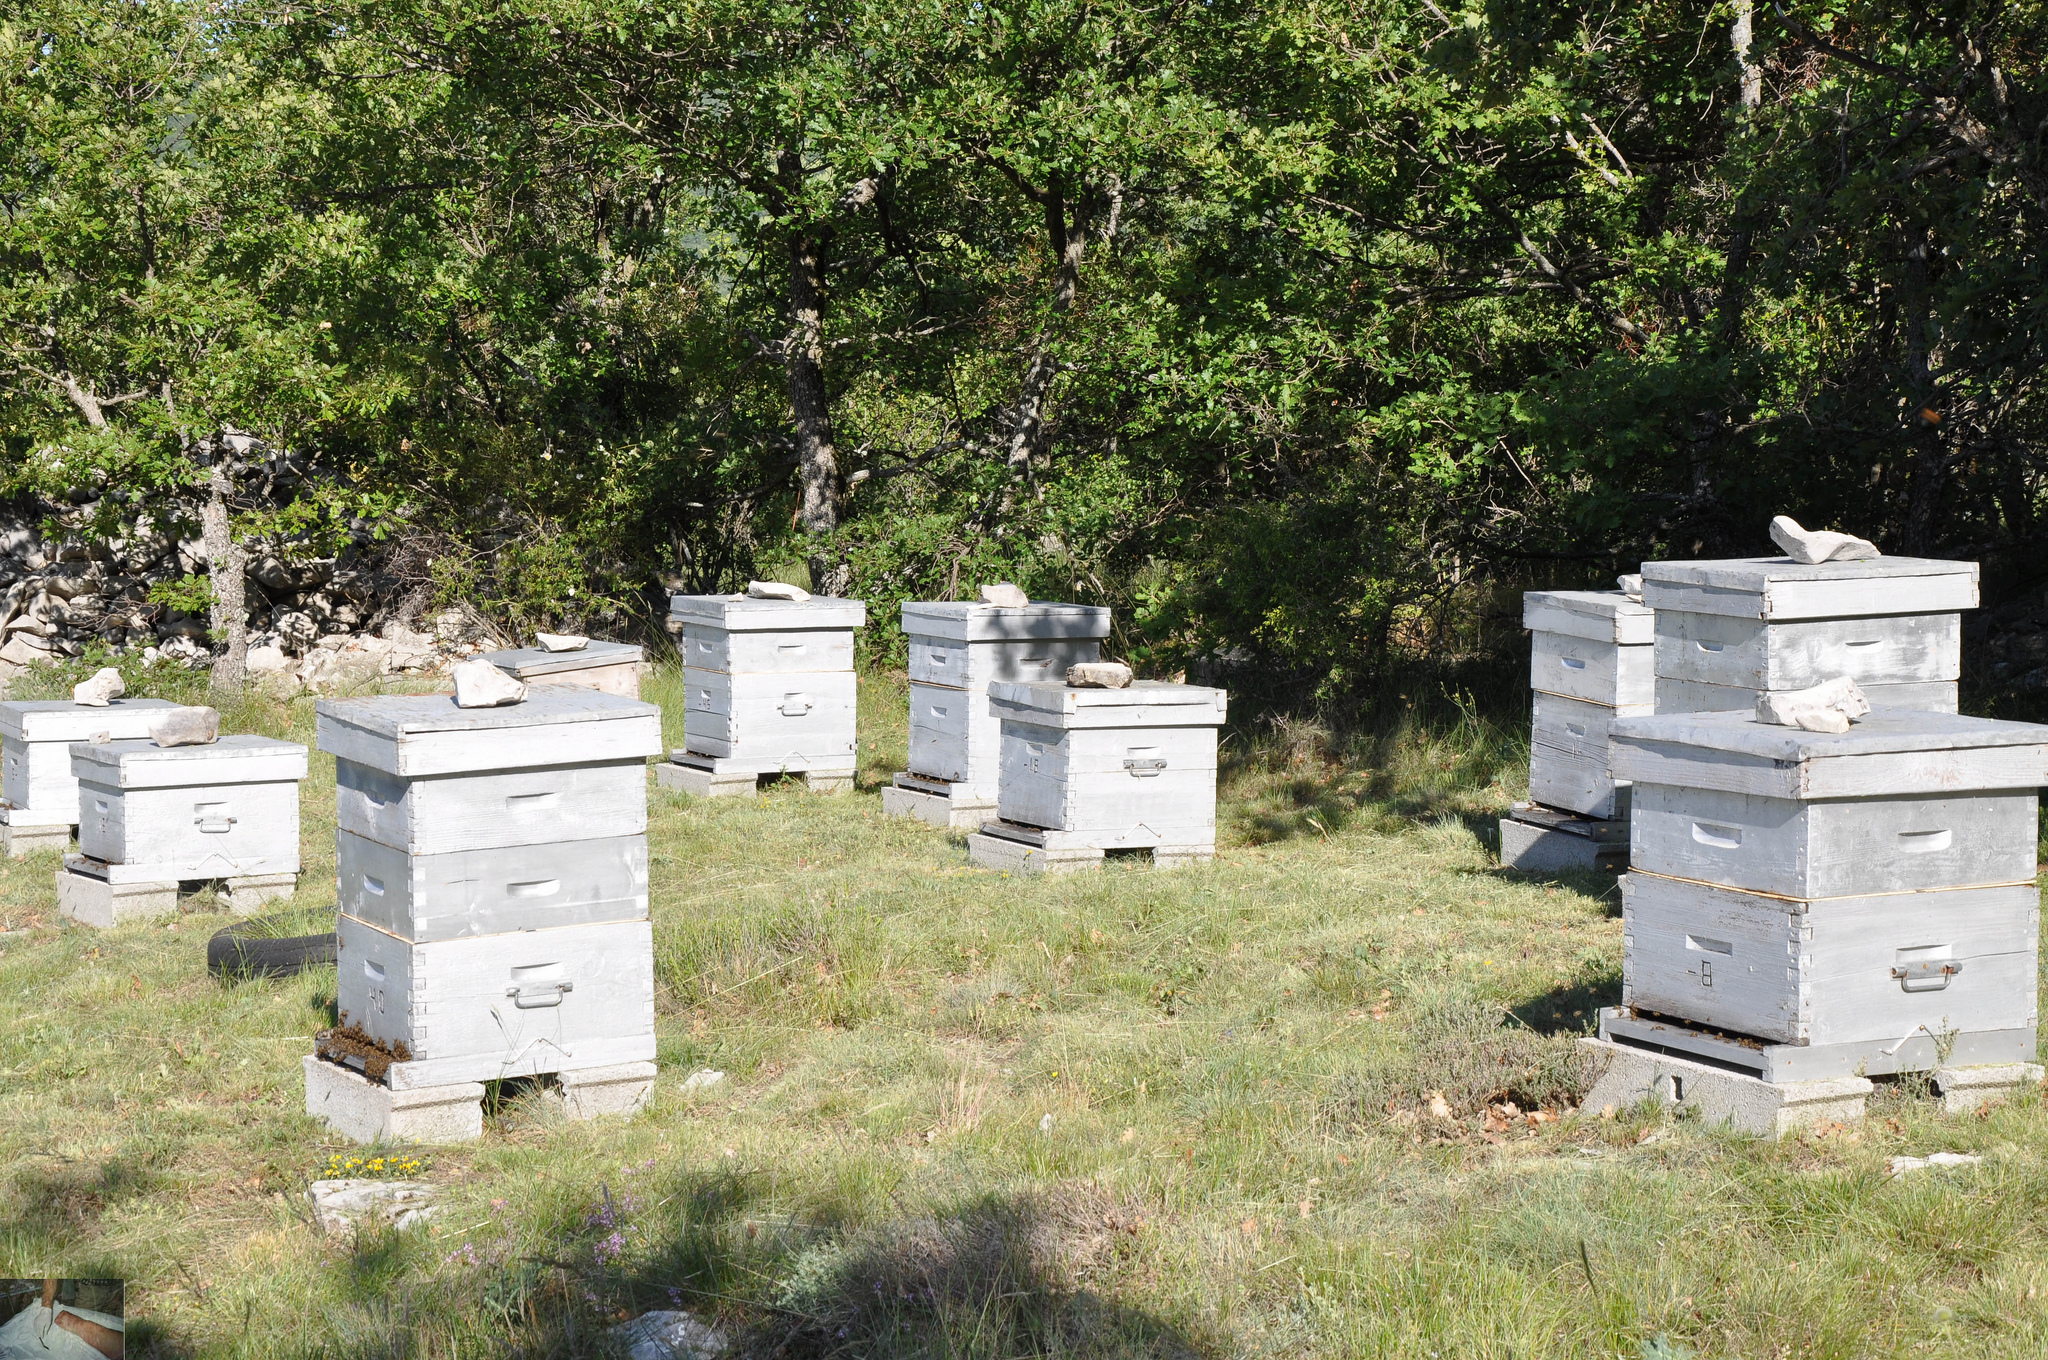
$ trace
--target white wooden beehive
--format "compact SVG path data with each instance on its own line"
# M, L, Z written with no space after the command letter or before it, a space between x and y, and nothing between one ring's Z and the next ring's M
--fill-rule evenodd
M735 596L676 596L671 598L671 617L681 623L685 670L685 750L718 759L734 768L752 765L765 772L786 766L851 765L855 756L855 689L853 632L865 622L864 603L820 596L803 602Z
M1628 1005L1774 1042L1817 1045L1893 1042L1929 1026L1967 1033L2032 1029L2039 897L2034 886L2037 788L2048 779L2048 727L1897 709L1877 711L1840 735L1756 723L1751 713L1711 712L1619 719L1611 727L1614 773L1634 782L1623 982Z
M103 736L111 740L146 739L150 720L176 705L163 699L116 699L104 707L82 705L66 700L20 700L0 702L0 818L16 826L72 826L78 821L78 784L71 767L70 744Z
M997 816L1006 822L1075 834L1095 848L1214 847L1218 729L1225 718L1227 695L1217 688L1139 681L1122 690L997 681L990 686L989 703L1002 724Z
M299 868L299 783L307 772L307 748L300 744L252 735L231 735L209 745L161 748L149 741L75 742L69 749L79 792L78 819L80 853L105 865L106 881L159 883L297 873Z
M337 756L339 1008L378 1040L407 1043L413 1059L392 1069L394 1081L418 1086L651 1060L652 954L647 921L646 758L661 752L659 708L592 688L538 685L520 704L462 710L446 695L330 700L317 705L319 746Z
M1796 690L1842 676L1856 680L1876 705L1954 713L1960 664L1960 611L1978 606L1978 569L1975 563L1885 556L1865 561L1798 564L1787 557L1643 563L1644 601L1656 611L1655 670L1659 713L1751 709L1758 691Z
M1036 602L1019 608L974 602L904 602L901 615L909 656L909 771L955 784L970 797L994 796L998 782L1000 723L986 703L987 688L994 682L1062 682L1068 666L1099 659L1101 640L1109 634L1112 612L1105 607Z
M482 659L530 685L565 684L592 688L634 699L639 698L644 652L640 645L594 640L575 651L554 652L538 647L501 650L483 654Z
M1543 591L1524 594L1524 626L1531 631L1532 735L1529 796L1537 803L1606 820L1626 814L1626 794L1608 771L1606 732L1612 717L1653 712L1653 631L1651 610L1619 591Z

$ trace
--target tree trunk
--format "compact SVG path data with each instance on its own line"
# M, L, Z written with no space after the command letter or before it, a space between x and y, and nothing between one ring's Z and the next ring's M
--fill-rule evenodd
M1736 0L1734 17L1731 26L1731 43L1740 71L1740 107L1746 112L1757 108L1761 99L1761 68L1752 59L1750 54L1753 38L1753 0Z
M1049 330L1036 337L1033 355L1011 413L1011 428L1006 463L1014 485L1025 480L1044 443L1044 405L1059 364L1051 350L1052 335ZM1042 197L1048 244L1058 261L1052 307L1056 315L1070 311L1078 297L1079 273L1085 251L1086 235L1082 212L1076 211L1069 217L1066 199L1056 180Z
M826 239L822 233L795 232L790 239L789 305L791 329L781 347L797 444L800 496L796 523L811 540L808 555L813 591L838 597L850 589L850 570L832 541L838 527L845 490L834 441L828 392L824 372L823 316Z
M208 441L209 472L206 484L207 498L201 513L202 538L207 551L212 599L210 611L211 634L216 650L209 686L217 697L239 698L245 682L247 650L244 568L246 554L233 536L228 501L233 488L227 465L233 454L226 441L217 435Z

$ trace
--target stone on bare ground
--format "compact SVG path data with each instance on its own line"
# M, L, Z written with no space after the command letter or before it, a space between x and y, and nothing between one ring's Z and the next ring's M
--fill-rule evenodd
M310 1183L306 1192L319 1226L326 1232L342 1233L362 1224L388 1224L401 1230L428 1221L439 1211L432 1202L436 1187L426 1182L359 1178L321 1179Z
M580 651L587 648L590 640L587 636L575 635L561 635L542 632L536 632L535 637L537 643L542 650L553 653Z
M688 1094L709 1089L723 1083L727 1077L724 1072L711 1069L700 1069L693 1072L679 1083L678 1089L681 1093Z
M609 1336L624 1350L629 1360L716 1360L729 1350L732 1342L726 1333L685 1311L660 1310L649 1312L612 1328Z
M1796 562L1811 565L1832 561L1859 561L1882 557L1881 552L1869 541L1851 535L1825 530L1806 530L1788 516L1778 515L1770 523L1770 538Z
M155 883L111 883L104 879L59 868L54 875L59 913L84 925L104 929L132 921L175 917L178 912L178 886L177 882Z
M807 590L787 583L779 582L750 581L746 593L749 598L784 600L801 603L809 600L812 596Z
M151 740L159 747L210 745L218 742L220 717L214 708L203 706L190 706L169 709L151 722L149 728Z
M1874 1085L1866 1078L1853 1076L1800 1082L1772 1083L1758 1077L1591 1037L1578 1039L1579 1051L1591 1060L1597 1075L1581 1104L1583 1109L1626 1108L1650 1100L1672 1110L1695 1114L1706 1126L1726 1125L1753 1136L1780 1138L1791 1132L1825 1122L1846 1122L1861 1119Z
M1020 588L1011 583L1003 582L981 586L979 593L981 602L998 607L1019 608L1028 606L1030 602L1028 595Z
M1889 1157L1887 1164L1888 1177L1893 1178L1928 1169L1950 1169L1982 1165L1984 1159L1981 1155L1938 1152L1924 1157L1901 1155Z
M125 693L125 683L117 668L103 667L90 678L73 687L73 702L83 706L104 707Z
M309 1054L302 1058L306 1079L306 1112L357 1143L393 1142L444 1143L473 1140L482 1137L482 1083L461 1083L396 1091L348 1069Z
M1071 686L1089 688L1121 689L1130 687L1133 677L1132 669L1122 662L1080 662L1068 668L1065 682Z
M249 649L245 659L245 669L253 677L283 672L291 667L292 661L279 645L264 645Z
M461 708L497 707L522 702L527 696L528 690L526 684L506 674L496 666L479 658L473 658L458 663L450 669L455 686L455 702Z

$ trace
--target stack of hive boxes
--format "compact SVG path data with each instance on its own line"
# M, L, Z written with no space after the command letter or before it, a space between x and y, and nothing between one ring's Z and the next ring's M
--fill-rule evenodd
M79 816L78 783L72 771L70 745L80 741L146 739L150 722L176 705L162 699L117 698L105 706L83 705L65 699L0 701L0 844L9 856L19 857L36 848L66 848Z
M1753 710L1758 692L1796 690L1845 676L1856 681L1873 706L1956 713L1962 611L1978 605L1978 564L1897 557L1806 565L1781 558L1643 563L1643 602L1655 612L1655 706L1662 713Z
M661 750L660 711L652 705L577 686L538 686L523 701L503 707L462 709L447 694L334 700L318 703L318 746L336 756L338 839L337 1007L344 1019L306 1060L308 1110L357 1139L446 1140L480 1135L482 1081L552 1074L573 1117L638 1107L654 1079L653 976L647 889L645 761Z
M853 633L866 622L863 601L816 596L801 601L747 596L675 596L671 599L671 619L680 624L685 666L685 745L657 772L661 784L705 797L751 793L763 775L802 774L813 791L850 792L856 764L856 687Z
M60 912L87 925L108 927L125 920L175 915L181 883L220 881L231 909L245 914L267 900L293 894L300 865L299 783L307 773L307 748L301 744L253 735L230 735L210 743L163 747L148 739L74 743L68 750L78 790L79 851L68 855L56 879Z
M1651 610L1641 601L1619 591L1534 591L1524 595L1524 625L1531 633L1532 736L1529 803L1516 805L1500 825L1502 865L1531 871L1620 866L1627 862L1628 789L1614 779L1608 765L1608 729L1614 718L1652 713L1654 690L1652 659L1654 637Z
M1000 722L998 816L969 838L970 858L977 863L1014 872L1053 872L1098 866L1109 850L1150 850L1154 864L1161 867L1208 861L1214 853L1218 729L1224 720L1228 695L1220 689L1140 680L1124 688L995 682L988 699Z
M1109 608L1036 602L1016 607L978 602L904 602L900 616L909 646L909 766L882 795L885 814L917 817L943 827L978 827L996 808L1001 723L989 706L988 691L993 682L1032 683L1063 680L1069 665L1095 661L1112 622Z
M1953 1105L1970 1103L1988 1090L2034 1081L2039 898L2035 884L2036 788L2048 780L2048 727L1896 709L1875 711L1844 734L1818 733L1760 723L1747 711L1618 718L1612 726L1615 775L1633 782L1631 870L1624 880L1623 1006L1602 1013L1601 1039L1681 1060L1664 1074L1710 1088L1729 1089L1734 1071L1751 1082L1720 1110L1763 1133L1807 1119L1859 1114L1870 1075L1931 1070ZM1634 1077L1589 1095L1588 1105L1644 1095L1641 1061Z

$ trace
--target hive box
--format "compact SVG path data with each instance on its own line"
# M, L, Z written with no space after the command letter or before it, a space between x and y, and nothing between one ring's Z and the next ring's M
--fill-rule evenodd
M853 670L853 632L865 622L865 605L859 601L817 596L802 602L747 597L678 595L671 598L671 619L680 623L685 664L685 744L658 773L663 784L707 797L751 791L763 774L801 773L815 790L850 790L855 764L855 678Z
M1008 869L1032 871L1099 864L1105 850L1150 849L1157 865L1210 859L1214 848L1217 732L1225 716L1227 696L1221 689L1141 681L1122 690L997 681L990 686L989 704L1001 723L998 816L968 842L975 862Z
M538 647L503 650L484 654L482 658L529 685L560 684L591 688L638 700L645 653L639 645L593 640L580 650L555 653Z
M1646 714L1653 710L1653 621L1650 609L1619 591L1551 591L1524 594L1524 626L1532 631L1532 743L1530 796L1535 803L1604 820L1625 815L1626 806L1607 765L1606 727L1614 716Z
M115 740L146 738L152 717L177 705L159 699L118 699L103 707L81 705L65 700L20 700L0 702L0 834L8 854L19 856L40 845L64 847L78 818L78 785L71 768L69 745L101 736Z
M1656 611L1655 670L1659 713L1751 709L1758 691L1795 690L1840 677L1854 678L1876 705L1954 713L1960 664L1960 611L1978 605L1978 570L1975 563L1884 557L1865 561L1800 564L1784 558L1643 563L1644 602Z
M2036 790L2048 777L2048 728L1906 710L1877 710L1841 735L1759 724L1748 713L1718 712L1618 719L1611 728L1614 772L1635 782L1630 877L1625 889L1624 1008L1603 1021L1603 1034L1746 1066L1772 1080L1804 1080L1949 1066L2026 1062L2033 1058L2038 915L2034 868Z
M325 1061L308 1063L308 1109L357 1137L474 1135L481 1081L552 1073L574 1114L638 1107L653 1079L651 931L647 921L645 760L661 750L659 709L597 689L540 684L518 705L464 710L447 695L331 700L317 704L319 745L337 756L338 875L337 1008L376 1042L408 1050L379 1083Z
M1063 682L1068 666L1099 659L1101 641L1109 632L1112 611L1102 607L1037 602L1016 608L976 602L904 602L901 622L909 644L909 766L883 794L885 814L918 817L940 826L977 826L995 809L1001 724L986 702L991 683Z
M71 745L72 768L79 785L79 844L82 857L98 863L95 874L113 883L159 883L297 873L299 868L298 784L308 771L306 746L254 735L230 735L213 744L162 748L145 739Z

